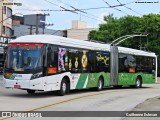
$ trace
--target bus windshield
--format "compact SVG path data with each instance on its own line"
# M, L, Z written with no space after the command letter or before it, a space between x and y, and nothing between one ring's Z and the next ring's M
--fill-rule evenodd
M8 47L8 49L5 63L6 65L4 66L8 69L10 69L14 71L23 71L28 70L37 69L42 67L42 45L44 44L10 44Z

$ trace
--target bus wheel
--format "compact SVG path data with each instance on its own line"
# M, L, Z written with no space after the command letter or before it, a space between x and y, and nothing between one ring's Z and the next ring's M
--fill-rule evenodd
M30 94L34 94L35 92L35 90L27 90L27 93Z
M68 88L67 87L67 83L65 79L63 79L61 83L60 90L58 91L58 95L62 96L66 94Z
M142 86L142 82L140 77L137 77L135 87L137 88L141 88Z
M101 76L98 81L98 85L96 89L97 91L101 91L103 88L103 80Z

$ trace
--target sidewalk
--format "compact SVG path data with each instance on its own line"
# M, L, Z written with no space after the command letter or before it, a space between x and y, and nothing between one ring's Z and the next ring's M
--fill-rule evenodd
M138 104L136 107L131 110L132 111L160 111L160 105L159 107L160 103L160 96L157 97L148 99L142 103ZM122 120L159 120L160 118L156 117L124 117L126 118L122 118ZM160 84L160 77L158 77L157 85L158 84Z
M155 114L159 114L155 112L154 111L160 111L160 105L159 107L160 103L160 96L157 97L148 99L142 103L139 104L134 108L130 111L153 111L153 112ZM160 118L158 117L126 117L124 118L120 119L122 120L159 120Z
M157 83L160 84L160 77L157 78Z

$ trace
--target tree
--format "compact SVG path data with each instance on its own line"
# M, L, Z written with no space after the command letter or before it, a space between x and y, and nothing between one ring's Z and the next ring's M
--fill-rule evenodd
M108 22L107 23L113 20L114 20L113 14L109 14L108 16L104 16L104 21Z
M112 14L109 15L104 17L104 20L107 22L99 25L99 30L95 30L90 32L89 35L89 39L93 39L99 41L101 41L109 43L114 40L120 37L125 35L129 35L138 33L142 33L149 34L148 39L148 44L147 42L147 38L145 37L137 37L129 39L121 43L120 46L128 47L136 49L140 49L142 46L147 48L158 55L158 63L160 67L160 15L158 14L151 14L145 15L141 17L133 16L125 16L118 19L112 16L114 15ZM158 73L160 77L160 68L159 66Z

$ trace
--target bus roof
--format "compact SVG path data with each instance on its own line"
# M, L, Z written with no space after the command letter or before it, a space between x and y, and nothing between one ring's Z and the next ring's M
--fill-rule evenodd
M80 48L86 49L95 50L110 51L110 44L104 44L93 42L82 40L80 40L68 38L58 36L50 35L26 35L28 36L23 36L11 41L10 43L47 43L57 45L67 46L71 47ZM138 50L124 47L118 47L119 53L121 53L137 55L147 56L156 57L155 53L143 51L142 50Z
M133 49L124 47L118 47L119 53L131 54L136 55L137 55L141 56L139 55L143 56L156 57L156 54L152 52L148 52L140 50Z
M23 36L18 38L14 40L13 39L11 43L47 43L57 45L68 46L72 47L83 48L88 49L95 50L110 51L110 45L109 45L98 43L82 40L80 40L68 38L58 36L50 35L26 35L28 36Z

